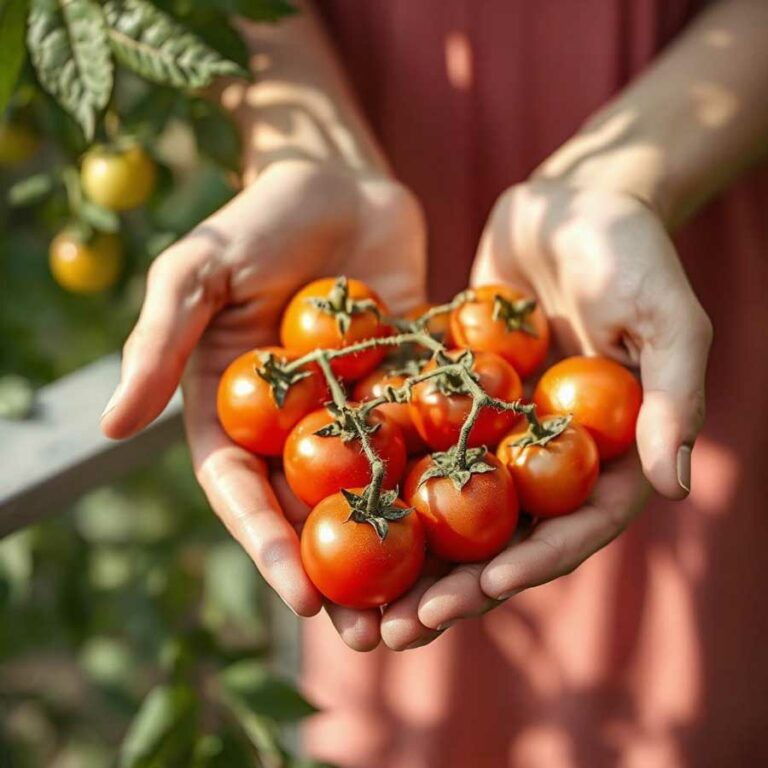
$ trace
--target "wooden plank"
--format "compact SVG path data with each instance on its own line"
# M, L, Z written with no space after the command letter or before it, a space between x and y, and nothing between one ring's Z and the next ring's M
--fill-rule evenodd
M99 430L99 417L119 378L120 362L118 354L103 358L39 390L35 413L28 419L16 422L0 420L0 537L61 511L71 502L90 489L112 481L128 471L149 461L159 452L182 436L180 392L176 394L166 410L149 428L130 440L115 442L104 437Z

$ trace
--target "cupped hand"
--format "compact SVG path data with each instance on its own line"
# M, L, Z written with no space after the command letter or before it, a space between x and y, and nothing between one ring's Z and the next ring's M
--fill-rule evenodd
M704 379L712 332L711 324L692 291L672 243L661 222L648 205L628 195L599 190L576 189L554 181L535 181L511 188L497 201L482 238L472 276L472 284L507 283L526 287L538 297L551 321L562 354L601 354L640 368L644 395L637 425L637 451L604 465L590 502L569 516L532 522L504 551L489 562L457 567L443 578L428 580L385 612L381 629L384 642L397 649L425 644L456 620L479 615L520 591L567 574L620 533L645 504L651 486L669 499L681 499L689 493L691 449L704 417Z
M307 511L293 500L281 477L270 478L267 464L233 443L222 431L216 415L216 392L221 373L236 356L257 346L276 343L280 312L296 289L320 275L348 274L370 283L396 312L423 300L425 270L424 227L419 207L404 187L381 175L362 175L306 161L283 161L270 166L243 192L161 255L151 267L141 315L124 348L121 381L102 418L102 429L109 437L124 438L142 429L160 414L183 377L184 419L196 475L216 513L253 559L266 580L298 615L313 615L323 602L301 566L297 531ZM378 616L340 610L332 612L334 620L350 642L357 642L354 627L359 627L366 645L378 640Z

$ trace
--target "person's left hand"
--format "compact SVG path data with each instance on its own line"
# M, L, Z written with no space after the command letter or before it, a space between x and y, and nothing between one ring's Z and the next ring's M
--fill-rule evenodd
M618 535L644 506L652 486L667 498L680 499L689 493L691 449L704 417L704 379L712 332L711 324L692 291L673 246L659 218L648 206L627 194L574 188L558 182L535 181L512 188L499 199L484 232L473 272L472 284L509 283L526 288L541 300L564 354L601 354L641 368L644 398L637 425L637 450L604 465L592 497L584 507L565 517L536 521L520 530L507 549L488 562L458 566L442 578L423 578L412 591L384 611L381 626L382 639L395 650L423 646L460 619L480 615L516 593L567 574Z

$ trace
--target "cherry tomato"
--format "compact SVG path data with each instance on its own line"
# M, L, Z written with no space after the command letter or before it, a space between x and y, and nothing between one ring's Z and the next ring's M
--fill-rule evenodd
M599 455L594 441L586 429L572 422L558 435L542 445L532 444L524 446L514 444L527 434L527 423L522 422L501 440L497 450L497 457L506 467L512 476L519 496L522 509L529 514L538 517L554 517L570 513L582 506L591 493L599 474Z
M316 432L334 422L334 416L326 407L308 414L293 428L286 441L284 451L284 468L286 479L294 494L308 505L313 506L326 497L345 489L367 485L371 479L370 463L362 450L359 438L353 437L345 441L342 436L319 436ZM368 415L368 424L376 429L370 435L371 447L385 463L384 488L389 489L395 488L401 479L406 461L405 443L399 427L385 415L375 410Z
M542 376L534 392L534 401L540 414L572 414L575 421L585 427L595 440L601 460L605 460L617 457L627 451L634 441L636 422L642 399L642 390L639 383L626 368L614 361L604 357L585 357L577 356L565 359L548 369Z
M425 471L435 466L432 456L424 456L413 468L405 481L403 497L408 505L414 507L424 525L429 550L439 558L453 562L476 562L488 559L499 553L510 539L515 529L519 514L519 506L514 484L510 474L497 458L488 452L481 459L494 469L483 473L472 473L463 488L459 491L450 477L433 477L418 485Z
M93 148L87 152L83 159L81 169L81 184L87 196L94 202L112 210L119 211L135 208L144 203L154 189L156 177L156 164L140 145L134 144L124 149L112 149L100 146Z
M280 332L283 345L304 354L318 348L331 349L340 349L370 338L375 338L387 335L391 330L382 320L388 313L387 307L377 295L360 280L323 278L307 285L292 298L283 315ZM354 380L362 377L376 367L386 353L385 348L374 348L336 359L331 364L336 374L347 380Z
M501 356L514 367L522 378L528 377L544 363L548 352L550 339L549 326L541 308L523 292L506 285L485 285L474 290L475 299L461 305L452 312L450 322L452 336L457 346L492 352Z
M121 271L123 262L123 251L121 241L117 235L108 233L99 233L87 240L82 239L78 234L72 231L64 230L53 239L49 248L49 265L54 278L60 286L72 292L84 294L97 293L111 288L117 280Z
M217 410L222 427L232 440L252 452L266 456L281 456L288 433L302 418L321 405L328 397L327 387L318 366L308 366L303 369L311 373L289 385L284 393L283 405L277 404L281 394L279 386L273 387L269 380L271 365L280 365L298 358L296 354L278 347L267 347L246 352L234 360L225 371L220 381L217 396Z
M335 603L354 609L374 608L391 602L408 590L419 576L424 560L424 531L417 515L413 512L395 521L388 521L388 531L383 541L370 523L350 520L350 508L344 496L338 492L320 501L310 513L304 525L301 537L301 552L302 562L309 577L323 595ZM393 505L405 509L405 504L398 498Z
M386 414L389 418L399 426L402 431L408 453L415 453L423 451L426 447L413 422L408 403L386 403L376 407L376 410ZM361 402L372 400L384 394L388 386L396 388L402 386L406 379L405 375L395 374L382 368L378 368L356 384L353 393L354 400Z
M450 313L446 312L435 316L427 323L427 331L436 338L440 339L445 346L453 346L450 333ZM404 317L409 320L415 320L437 305L433 303L425 302L415 306L405 313Z
M20 123L1 121L0 126L0 166L13 167L21 165L31 158L36 152L39 146L39 139L33 130Z
M468 395L442 393L436 380L427 380L413 386L410 411L413 422L424 441L434 450L445 450L457 442L461 428L471 408L472 400ZM473 369L478 376L480 385L491 397L509 402L520 399L522 395L522 384L514 368L499 356L489 352L477 352ZM468 446L494 446L518 419L518 415L510 411L500 411L483 407L469 435ZM437 363L433 360L425 367L424 372L433 371ZM452 350L448 356L456 360L463 350Z

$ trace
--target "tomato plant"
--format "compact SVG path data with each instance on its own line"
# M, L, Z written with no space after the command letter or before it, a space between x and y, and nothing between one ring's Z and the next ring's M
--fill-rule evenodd
M372 479L370 459L362 449L359 433L351 422L353 417L348 406L343 409L330 405L311 413L299 421L286 440L283 458L286 479L294 494L310 507L326 497L345 489L367 485ZM374 410L364 416L364 426L371 448L384 463L383 488L392 489L399 483L406 463L406 450L402 434L398 426L385 415Z
M452 311L450 318L450 327L453 340L457 346L496 353L512 365L522 378L527 378L544 363L548 352L550 337L549 326L542 310L530 296L512 287L504 285L484 285L473 290L471 299L461 304Z
M642 399L642 389L636 378L620 364L608 358L575 356L561 361L550 368L543 374L536 387L533 400L541 414L572 414L575 422L586 428L595 440L601 459L606 460L614 458L626 452L634 442L636 422Z
M268 347L247 352L235 359L226 369L220 381L217 396L217 410L222 427L232 440L252 452L267 456L281 456L289 433L298 422L327 399L327 386L316 365L308 365L292 372L286 372L285 365L296 358L296 354L277 347Z
M12 167L21 165L30 159L39 148L40 140L33 130L27 126L18 123L2 120L0 124L0 166Z
M599 471L599 456L596 444L586 429L564 417L551 417L542 421L542 437L536 437L526 423L520 424L501 440L496 452L498 459L509 471L513 479L523 511L538 517L554 517L570 513L582 506L588 498L596 482Z
M375 293L360 280L341 278L324 278L312 282L303 288L292 298L283 315L280 332L282 344L302 354L319 348L330 349L342 349L354 343L387 335L391 329L382 321L388 312L387 307ZM385 355L384 348L371 348L357 353L335 359L331 364L335 373L345 379L352 380L358 379L375 368Z
M502 550L512 536L518 520L519 506L514 484L510 474L498 459L480 447L467 452L464 466L459 466L455 451L425 456L414 465L405 481L403 496L407 503L415 509L424 526L429 550L439 558L452 562L478 562L492 557Z
M301 537L301 557L308 576L323 595L335 603L356 609L374 608L391 602L408 590L419 576L425 557L425 538L420 520L393 492L384 496L379 504L376 518L367 517L364 508L364 495L362 489L352 489L348 492L333 494L320 501L311 512L304 525Z
M58 234L51 242L49 252L49 265L54 278L60 286L72 292L84 294L97 293L111 288L119 277L123 263L123 251L120 239L116 235L107 233L98 233L89 238L84 238L75 231L65 230Z
M156 167L154 161L139 144L130 144L124 148L94 147L85 154L81 167L81 181L83 190L91 200L106 208L116 211L122 211L136 208L145 202L154 189L156 177Z
M434 449L444 451L456 442L472 407L472 397L465 392L464 385L455 375L425 380L413 387L410 410L414 425L425 442ZM493 398L509 402L519 400L522 396L522 383L514 368L496 354L488 352L478 352L473 355L472 372L477 378L480 388ZM518 417L516 413L485 407L480 412L469 434L468 445L472 447L481 445L494 446L506 431L510 429ZM424 373L437 370L439 362L434 358L424 369ZM449 360L458 360L463 353L459 349L447 353Z

